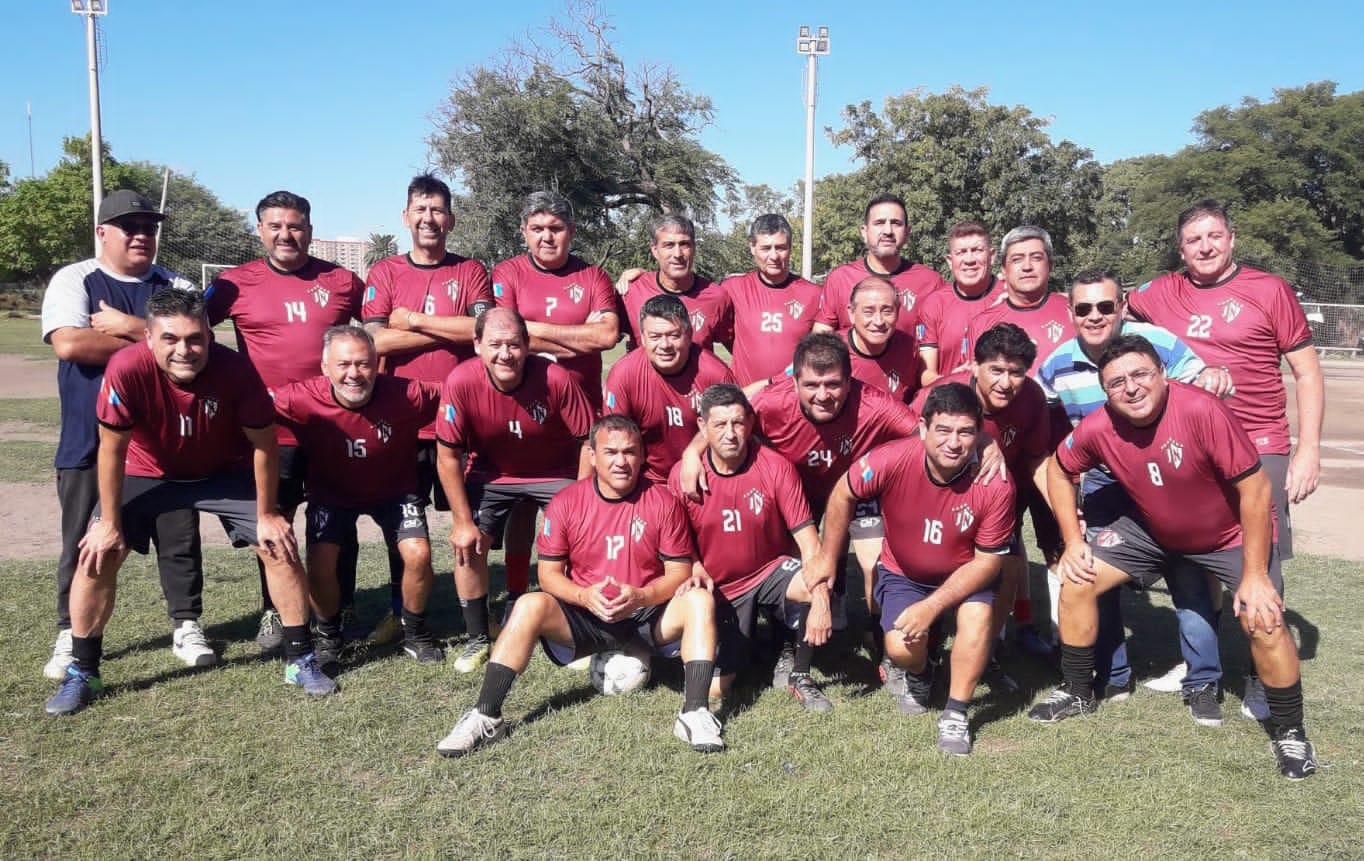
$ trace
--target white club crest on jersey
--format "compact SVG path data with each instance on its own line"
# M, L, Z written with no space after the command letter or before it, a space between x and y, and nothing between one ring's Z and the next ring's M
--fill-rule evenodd
M804 305L797 300L793 299L785 302L785 308L793 319L800 318L804 310Z
M208 419L212 419L217 415L219 408L219 401L214 397L205 397L203 401L203 410L204 414Z
M443 286L446 291L448 296L452 301L456 301L460 288L460 283L458 279L453 279L453 278L446 281Z
M697 309L691 312L690 321L693 331L698 331L703 328L706 321L704 313L701 310Z
M382 443L387 443L391 437L392 433L392 428L390 424L385 421L380 421L374 425L376 435Z
M838 444L840 454L845 456L853 454L853 438L847 435L840 437Z
M886 378L888 389L891 393L897 392L901 382L899 375L895 371L890 371L886 373Z
M1162 446L1171 465L1177 469L1181 466L1183 454L1183 446L1173 439L1168 439Z
M899 295L901 305L904 310L908 311L912 311L917 301L917 295L911 290L904 290Z
M750 509L755 516L761 515L764 504L764 496L760 489L754 488L749 490L746 496Z
M703 393L696 389L692 389L687 396L692 410L698 414L700 413L701 406L700 402Z
M970 529L975 520L973 511L968 503L962 503L951 508L954 515L954 521L959 531L964 532Z
M1243 309L1243 305L1234 298L1228 298L1220 303L1221 313L1222 319L1227 323L1232 323L1237 317Z
M584 294L583 288L575 282L569 284L566 289L568 295L572 302L577 304L582 301Z
M642 540L647 524L638 514L632 515L630 530L632 538L636 543Z
M528 407L527 411L532 419L538 424L543 425L548 415L548 409L546 405L537 400Z
M326 307L330 297L330 291L317 282L309 289L308 293L320 307Z
M1058 343L1065 334L1065 329L1059 321L1050 321L1044 327L1045 333L1049 340L1054 344Z

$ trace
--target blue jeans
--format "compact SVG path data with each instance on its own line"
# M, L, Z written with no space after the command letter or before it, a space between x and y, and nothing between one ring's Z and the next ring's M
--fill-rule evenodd
M1188 670L1183 682L1183 691L1188 692L1205 685L1219 683L1222 675L1218 637L1218 626L1222 596L1220 586L1215 592L1209 589L1207 579L1201 570L1195 572L1185 569L1166 573L1165 580L1176 610L1180 636L1180 649Z

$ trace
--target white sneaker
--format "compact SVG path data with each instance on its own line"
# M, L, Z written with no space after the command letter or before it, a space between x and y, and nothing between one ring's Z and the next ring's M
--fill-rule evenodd
M54 680L61 680L65 677L68 666L73 662L72 641L72 634L70 628L60 630L53 647L52 655L49 661L44 666L43 673L46 678Z
M460 757L496 740L506 734L506 724L503 718L491 718L474 709L470 709L457 723L448 735L437 744L437 751L444 757Z
M679 712L675 722L674 733L677 738L689 744L693 750L706 753L718 752L724 750L724 743L721 737L722 723L706 708L699 708L688 712Z
M1173 667L1163 675L1146 680L1142 685L1146 688L1157 692L1168 693L1178 693L1182 691L1182 684L1187 671L1187 665L1182 662Z
M1269 719L1269 709L1265 691L1262 681L1256 676L1248 676L1245 681L1245 687L1241 710L1242 714L1249 719L1263 722Z
M183 620L173 632L172 653L189 667L201 667L213 665L217 662L217 656L209 644L198 622L194 620Z

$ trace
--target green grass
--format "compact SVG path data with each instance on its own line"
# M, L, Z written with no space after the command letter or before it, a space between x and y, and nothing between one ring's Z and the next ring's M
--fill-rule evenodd
M34 429L49 428L54 430L60 426L60 405L58 397L49 398L20 398L0 399L0 422L19 422L40 427Z
M0 317L0 354L18 354L30 357L55 360L51 347L42 341L41 322L36 317L28 318Z
M56 451L56 443L28 440L0 440L0 482L33 483L50 481L53 475L53 461Z

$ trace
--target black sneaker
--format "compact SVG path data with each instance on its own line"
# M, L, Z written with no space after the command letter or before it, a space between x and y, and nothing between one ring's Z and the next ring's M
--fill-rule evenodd
M794 645L788 642L783 645L779 656L774 668L772 686L779 689L790 688L795 657Z
M1094 697L1085 698L1071 692L1067 685L1062 684L1045 699L1032 707L1027 715L1030 720L1046 723L1055 723L1070 717L1093 714L1097 710L1098 702Z
M996 694L1012 694L1021 690L1021 685L1006 671L995 657L991 657L988 662L982 674L981 680Z
M1317 763L1314 746L1308 739L1302 726L1278 728L1269 744L1281 775L1291 780L1301 780L1317 772Z
M929 704L932 694L932 666L930 663L923 673L914 673L907 670L903 670L904 680L904 693L897 697L897 705L901 714L910 715L919 715L927 713L929 709Z
M333 633L325 632L318 628L313 633L314 656L319 667L326 667L338 664L343 646L343 639L339 630Z
M788 690L802 705L806 710L821 713L833 711L833 705L809 673L793 673L789 675Z
M1214 727L1222 726L1223 712L1217 697L1217 689L1215 684L1209 683L1185 692L1183 698L1193 720L1201 726Z
M443 662L445 658L445 652L437 644L429 632L423 631L419 633L405 632L403 651L421 664L434 664Z

